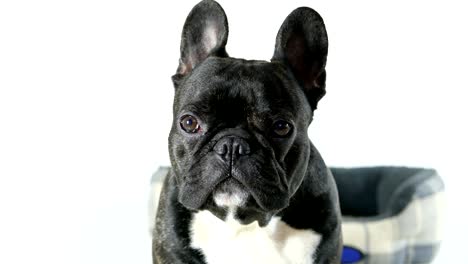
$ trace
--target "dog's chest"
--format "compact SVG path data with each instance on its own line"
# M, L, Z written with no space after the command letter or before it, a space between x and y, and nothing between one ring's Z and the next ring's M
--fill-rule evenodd
M321 239L321 235L311 230L300 230L292 228L277 218L273 218L267 227L260 228L256 222L249 225L241 225L232 219L226 221L222 221L207 211L203 211L195 214L191 226L191 246L202 251L208 264L237 264L241 263L246 264L256 264L260 263L279 264L314 264L313 257L316 249Z

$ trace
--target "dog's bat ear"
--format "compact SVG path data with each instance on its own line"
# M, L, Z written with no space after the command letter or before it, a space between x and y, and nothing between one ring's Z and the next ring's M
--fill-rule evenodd
M276 38L275 51L271 62L280 62L285 64L291 71L298 82L303 88L313 109L315 109L319 100L325 95L325 85L326 75L325 68L328 50L328 39L327 34L323 20L317 12L307 7L300 7L293 11L285 20L280 28Z
M225 48L228 36L228 25L227 18L223 9L218 3L212 0L204 0L199 3L192 9L187 18L184 25L182 35L180 51L181 52L179 64L176 75L172 76L175 81L191 73L194 68L210 56L228 57Z

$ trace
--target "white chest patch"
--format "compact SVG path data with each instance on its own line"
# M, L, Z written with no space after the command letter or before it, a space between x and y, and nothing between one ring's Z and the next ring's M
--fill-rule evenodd
M274 217L266 227L260 228L257 222L247 225L241 225L231 217L226 222L219 219L208 211L203 211L195 214L191 227L191 231L192 247L201 250L206 258L207 264L257 264L261 263L276 264L314 264L313 256L318 245L321 239L321 235L311 230L301 230L295 229L282 222L278 217Z

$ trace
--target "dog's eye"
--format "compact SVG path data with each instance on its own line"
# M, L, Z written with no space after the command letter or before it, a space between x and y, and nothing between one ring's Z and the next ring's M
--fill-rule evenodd
M200 126L197 119L193 116L189 115L186 115L181 118L180 125L183 130L188 133L195 133L199 132L200 128Z
M281 120L276 122L273 124L273 133L277 136L281 137L285 137L289 135L292 130L292 125L285 121Z

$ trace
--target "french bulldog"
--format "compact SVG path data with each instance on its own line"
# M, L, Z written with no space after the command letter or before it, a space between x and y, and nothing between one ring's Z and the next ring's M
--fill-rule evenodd
M332 175L308 136L308 129L318 102L324 96L326 75L325 68L328 50L328 39L323 20L317 12L307 7L298 8L287 17L278 32L272 61L247 60L229 57L225 49L228 36L227 16L221 6L213 0L204 0L195 6L187 17L182 34L179 65L176 73L172 78L175 88L173 108L173 122L169 137L169 150L171 169L164 181L159 201L153 236L153 263L168 264L205 263L209 264L250 263L261 264L290 263L303 264L340 262L342 248L341 217L336 186Z

